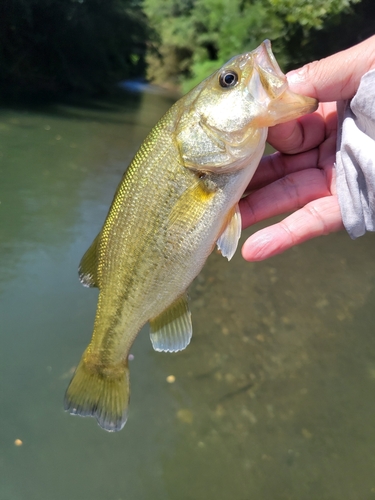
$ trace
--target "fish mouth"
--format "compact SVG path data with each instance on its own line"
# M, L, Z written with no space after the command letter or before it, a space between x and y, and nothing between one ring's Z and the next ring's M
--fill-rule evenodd
M254 70L253 75L248 84L248 88L251 95L261 104L265 111L261 120L263 126L271 126L291 120L316 110L318 106L318 101L313 98L294 93L290 90L286 76L281 70L276 60L271 48L271 41L265 40L253 53L253 58Z
M268 110L270 115L274 121L274 125L286 122L297 118L303 115L314 112L318 107L318 101L313 98L297 94L287 89L281 96L270 103Z

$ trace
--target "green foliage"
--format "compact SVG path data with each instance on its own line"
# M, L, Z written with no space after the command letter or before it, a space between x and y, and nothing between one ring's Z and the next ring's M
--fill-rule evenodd
M283 17L288 24L298 24L307 29L315 28L316 29L321 29L327 16L335 15L348 8L352 4L357 3L361 0L315 0L311 1L303 0L269 0L270 6Z
M166 86L170 85L174 86L180 75L188 74L191 63L191 59L195 50L194 43L194 37L195 33L193 20L191 16L192 3L187 0L144 0L143 7L152 28L148 54L146 59L148 67L147 71L149 79L162 84Z
M370 36L375 34L375 4L374 0L354 0L351 6L347 7L340 11L339 8L350 2L341 1L333 2L332 6L333 14L326 17L323 24L318 28L311 28L306 35L306 30L301 25L293 32L288 41L287 46L289 61L286 69L291 69L310 61L322 58L356 44Z
M185 92L234 55L251 50L266 38L271 39L274 52L282 68L287 69L346 47L375 32L374 0L0 0L0 91L10 87L20 91L38 89L44 91L77 90L94 94L106 90L114 82L144 73L147 62L147 76L151 81L166 86L181 87Z
M36 89L51 91L71 89L94 93L103 90L110 84L139 71L144 64L146 28L145 20L138 1L123 0L0 0L0 83L2 87L12 86L19 90Z
M291 67L293 62L303 60L304 49L319 30L323 29L327 22L345 12L360 0L173 0L144 0L144 10L155 33L147 55L149 79L161 85L180 85L186 91L204 78L231 57L239 53L251 50L266 38L272 39L274 52L282 68Z
M242 0L233 0L229 2L222 0L197 0L194 13L198 30L195 43L198 47L193 55L190 70L190 77L183 82L183 89L187 90L196 84L224 63L231 57L239 53L249 51L254 48L272 33L276 37L281 39L284 33L284 26L276 16L270 16L270 12L265 6L264 2L257 0L248 5ZM274 47L275 53L280 53L280 48L277 43Z

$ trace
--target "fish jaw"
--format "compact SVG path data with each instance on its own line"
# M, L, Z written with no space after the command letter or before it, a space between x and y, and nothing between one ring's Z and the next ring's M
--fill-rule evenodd
M249 94L259 103L258 115L253 121L252 126L269 127L295 119L305 114L311 113L317 109L318 105L318 101L313 98L295 93L290 90L286 76L281 70L272 52L270 40L265 40L258 48L253 51L254 70L248 83Z
M268 108L267 123L271 122L272 123L265 126L271 126L286 122L300 117L306 114L314 112L318 106L318 101L313 98L297 94L287 89L283 93L279 98L272 101Z

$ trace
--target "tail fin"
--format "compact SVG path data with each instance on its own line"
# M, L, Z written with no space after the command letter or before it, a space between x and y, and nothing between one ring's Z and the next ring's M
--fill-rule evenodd
M83 360L81 360L69 385L65 395L64 405L64 409L73 415L88 416L92 416L96 418L99 425L104 429L111 432L121 430L125 425L127 418L127 413L130 393L129 376L129 370L127 366L124 366L124 372L112 377L94 370L88 368Z

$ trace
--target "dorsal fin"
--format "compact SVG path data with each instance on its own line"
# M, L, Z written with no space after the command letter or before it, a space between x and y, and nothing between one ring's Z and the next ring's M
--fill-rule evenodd
M241 235L242 224L241 220L241 216L238 203L233 211L229 216L230 217L228 223L223 232L217 241L217 247L221 252L223 256L230 260L233 256L237 248L239 239Z
M184 349L190 342L192 335L192 330L191 315L189 309L186 294L179 298L170 306L158 316L150 321L150 336L153 347L156 351L171 352L176 352Z
M98 263L97 254L99 242L100 232L91 245L85 253L81 260L79 267L79 278L82 284L87 287L98 287L98 278L97 273Z

